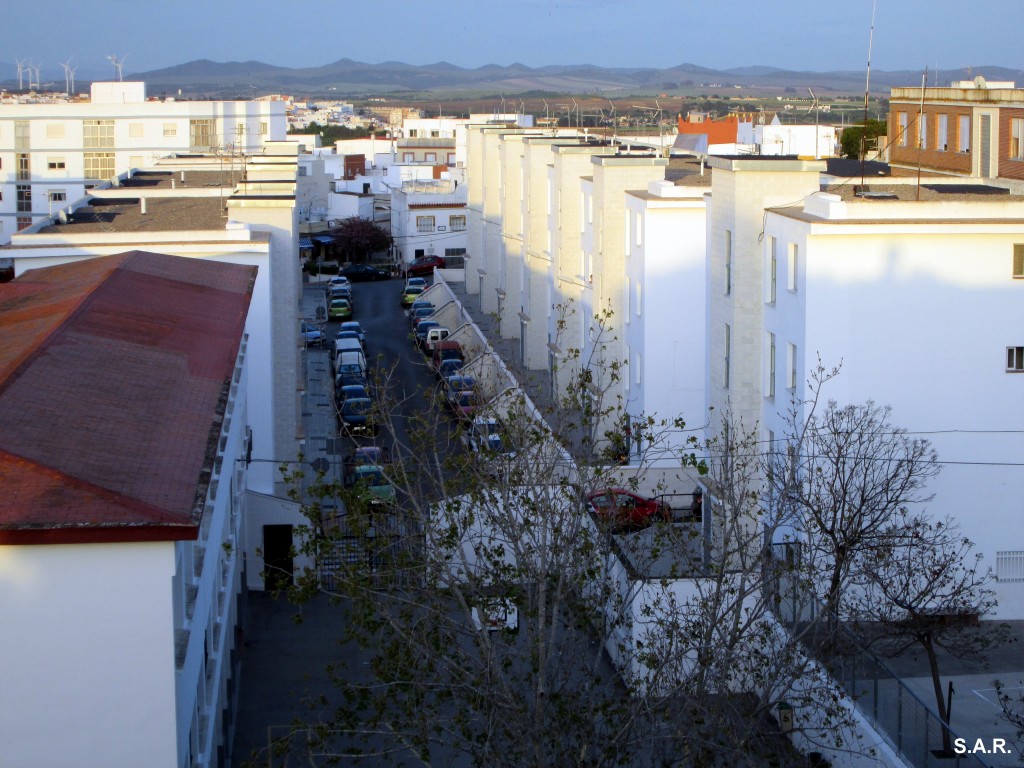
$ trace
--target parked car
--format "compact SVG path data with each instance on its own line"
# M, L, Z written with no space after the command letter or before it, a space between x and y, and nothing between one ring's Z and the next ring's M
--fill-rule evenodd
M352 306L349 300L342 298L331 300L328 311L328 317L333 320L341 320L351 318L353 313Z
M364 487L369 495L371 504L379 504L393 502L396 497L396 489L387 477L383 467L373 464L355 464L346 466L342 482L346 488Z
M444 395L447 402L451 402L455 397L457 393L467 390L472 390L476 388L476 381L474 377L460 374L456 374L442 379L444 387Z
M402 294L401 299L401 307L408 307L422 294L425 289L420 286L411 286L413 287L406 288Z
M361 325L358 321L345 321L347 322L342 322L339 328L339 335L343 332L354 332L356 333L361 344L365 347L365 332Z
M345 401L339 410L342 430L352 437L367 436L373 436L378 433L379 427L373 416L373 402L367 398L352 398Z
M429 286L425 278L421 277L411 277L406 280L405 288L420 286L425 288Z
M461 358L451 358L442 361L438 370L438 375L442 380L457 373L462 369L464 362Z
M423 341L423 349L426 354L431 354L434 348L450 336L451 332L448 327L438 325L429 329Z
M367 390L369 386L365 371L361 366L355 365L345 365L343 369L337 372L335 378L335 393L348 386L357 385Z
M475 418L469 426L462 434L461 439L468 449L476 453L506 454L512 452L508 441L504 436L500 423L494 418Z
M327 283L328 290L330 290L332 286L348 285L351 283L347 277L339 275L331 278Z
M430 307L421 307L413 309L410 309L410 323L412 327L415 327L418 322L428 318L434 314L434 309L431 305Z
M326 339L326 336L321 328L315 325L302 321L300 329L300 333L307 347L322 347Z
M346 384L335 388L335 402L339 408L346 400L353 399L370 399L369 391L365 384Z
M431 320L421 320L416 325L414 333L416 345L421 349L425 349L425 342L427 334L430 330L439 326L438 322Z
M435 306L430 300L421 299L413 302L408 310L409 314L421 308L428 308L432 311L435 311Z
M406 268L406 276L432 276L435 268L445 268L445 263L443 257L436 256L426 256L414 259Z
M353 331L339 331L335 337L335 349L337 350L338 342L347 341L353 341L362 349L362 344L357 333Z
M454 341L444 340L435 345L432 353L430 366L434 372L439 373L441 369L441 364L446 360L457 359L463 361L464 357L460 343Z
M339 274L349 279L354 282L363 281L374 281L390 279L391 275L389 271L367 264L352 264L340 270Z
M477 392L473 390L464 390L458 392L448 401L456 417L461 421L468 422L472 420L483 404L482 400Z
M613 488L588 495L588 502L599 518L610 521L613 529L623 530L643 527L656 520L671 520L671 511L668 505L656 499L647 498L622 488Z
M381 466L391 464L391 454L389 448L382 446L358 446L345 460L345 466L376 465Z

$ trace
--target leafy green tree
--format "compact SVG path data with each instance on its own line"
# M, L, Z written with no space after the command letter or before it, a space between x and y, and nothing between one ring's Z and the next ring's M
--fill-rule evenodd
M866 124L848 126L843 131L840 141L844 157L858 159L867 152L867 148L873 139L886 135L888 129L884 121L873 119L869 119Z

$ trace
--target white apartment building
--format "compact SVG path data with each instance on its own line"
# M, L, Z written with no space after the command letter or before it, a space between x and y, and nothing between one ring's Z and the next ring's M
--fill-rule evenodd
M450 179L404 181L400 186L391 187L391 233L394 240L393 259L396 263L407 264L422 256L441 256L460 266L467 252L467 237L466 186Z
M249 385L247 308L255 280L255 268L135 251L32 270L0 288L2 303L0 326L12 331L0 363L4 493L0 503L0 679L0 766L184 767L229 764L234 692L239 672L238 598L245 572L242 498L246 484Z
M146 99L145 83L137 82L93 83L90 102L0 105L0 243L7 242L12 234L52 214L69 203L81 198L87 190L135 168L149 168L160 158L176 153L219 153L226 158L262 152L265 142L283 140L286 132L284 103L279 101L183 101Z
M231 183L231 176L217 171L217 158L165 160L164 170L136 174L116 189L92 189L90 198L73 204L65 222L42 223L13 237L11 244L0 249L0 260L13 266L16 276L36 267L59 265L135 249L198 259L250 265L258 267L248 318L250 382L247 390L251 465L247 474L245 499L247 532L244 545L250 567L246 575L248 588L264 589L260 563L283 549L282 560L287 556L286 527L302 524L304 519L282 485L279 467L298 458L303 438L299 428L303 382L299 306L301 286L296 197L297 145L291 142L268 143L265 154L250 159L245 172L246 181Z
M1019 503L1024 487L1018 460L1024 453L1024 417L1019 406L1024 396L1024 293L1024 201L1019 197L965 193L961 186L943 194L939 185L925 189L920 201L913 185L891 188L900 199L867 199L850 194L814 192L801 201L766 210L763 239L757 248L737 258L737 271L763 272L761 338L734 346L733 359L760 354L761 375L753 381L763 439L781 439L786 430L784 415L791 400L806 397L806 381L819 356L827 366L841 365L841 374L826 386L825 396L843 403L874 402L892 406L894 423L932 442L943 468L930 485L932 514L956 519L982 555L981 568L995 573L999 619L1024 619L1024 530L1019 521ZM773 376L770 361L773 341L775 362Z

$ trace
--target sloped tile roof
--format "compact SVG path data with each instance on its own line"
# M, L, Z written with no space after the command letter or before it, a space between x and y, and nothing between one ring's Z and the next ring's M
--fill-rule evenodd
M0 488L0 543L187 539L195 537L205 492L204 470L208 474L249 305L257 268L137 251L30 271L0 287Z

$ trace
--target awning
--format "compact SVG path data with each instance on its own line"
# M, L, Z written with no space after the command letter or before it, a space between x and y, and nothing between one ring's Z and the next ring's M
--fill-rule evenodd
M299 249L312 249L313 245L312 240L307 237L299 237Z
M312 237L316 242L329 245L334 243L334 237L329 235L320 235Z

